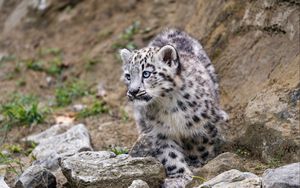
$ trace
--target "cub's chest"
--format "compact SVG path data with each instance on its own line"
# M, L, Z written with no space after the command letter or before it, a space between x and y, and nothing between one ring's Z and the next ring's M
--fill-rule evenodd
M169 112L167 113L159 113L158 116L159 121L162 122L162 126L160 126L160 130L159 131L163 132L168 135L175 136L180 136L189 134L190 131L188 126L187 125L189 121L187 115L187 114L180 112Z

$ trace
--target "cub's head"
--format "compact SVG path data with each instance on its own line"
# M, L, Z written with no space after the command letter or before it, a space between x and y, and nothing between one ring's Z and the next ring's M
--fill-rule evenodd
M161 97L164 97L171 93L176 87L176 77L180 72L180 68L179 57L175 48L171 45L167 45L160 48L156 47L148 47L138 50L130 51L126 49L120 50L120 55L123 62L123 73L122 78L127 86L128 89L127 94L130 100L137 104L148 104L153 101Z

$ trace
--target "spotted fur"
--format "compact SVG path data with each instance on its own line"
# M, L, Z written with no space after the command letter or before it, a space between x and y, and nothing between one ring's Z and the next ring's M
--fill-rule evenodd
M135 116L140 134L140 136L130 153L133 156L152 156L157 158L165 166L167 175L170 179L166 180L165 186L174 187L184 187L186 183L190 181L192 175L191 168L201 166L216 155L219 150L222 140L219 132L219 128L227 119L226 113L220 109L217 79L214 68L199 42L184 32L174 29L169 29L153 39L148 46L139 50L130 51L126 49L120 51L121 57L123 61L123 79L128 88L127 94L134 107Z

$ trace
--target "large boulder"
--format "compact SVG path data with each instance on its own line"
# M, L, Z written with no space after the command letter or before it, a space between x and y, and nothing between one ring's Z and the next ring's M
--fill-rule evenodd
M211 179L221 173L232 169L235 169L243 171L245 170L243 160L237 155L233 153L227 152L219 155L215 158L210 161L205 165L202 167L194 169L193 171L196 176L198 176L202 177L207 180Z
M77 188L116 188L127 187L131 185L134 180L139 179L144 181L148 183L149 187L158 187L163 181L165 177L165 171L163 165L153 158L149 157L145 158L133 158L127 155L123 155L115 156L115 154L111 152L104 151L96 152L89 151L85 152L81 152L69 157L62 158L60 161L61 168L63 173L66 177L70 185Z
M233 169L228 171L227 171L204 183L199 186L198 188L246 188L261 188L261 180L259 177L252 173L246 172L241 172L237 170Z
M77 125L70 128L70 129L63 133L55 136L51 136L46 139L41 140L38 145L33 151L32 154L38 159L46 157L54 153L56 153L62 155L71 155L77 152L83 151L92 150L90 140L89 133L85 126L83 124L79 124Z
M266 161L270 161L275 158L287 161L299 161L300 151L299 112L296 107L296 103L291 102L293 97L292 93L285 92L274 89L265 89L254 97L247 105L245 109L245 126L241 131L241 135L238 142L244 145L254 153L262 157ZM300 94L300 90L294 90Z
M262 184L263 188L293 188L300 187L300 163L294 163L292 164L287 165L274 169L269 169L265 171L262 177Z

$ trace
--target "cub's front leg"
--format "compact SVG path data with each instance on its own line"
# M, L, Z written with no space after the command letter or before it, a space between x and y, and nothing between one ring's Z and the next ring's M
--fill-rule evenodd
M134 157L142 157L151 156L157 158L164 166L166 170L167 178L162 186L165 187L175 188L184 187L192 180L192 173L187 164L185 160L185 157L180 146L166 136L160 133L156 134L142 134L137 141L131 150L129 154Z

